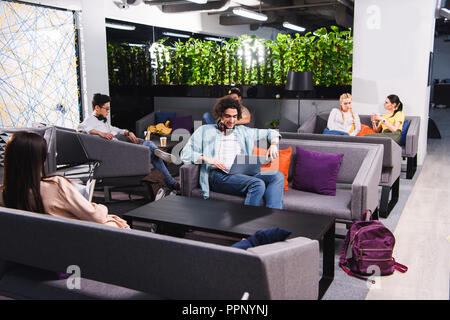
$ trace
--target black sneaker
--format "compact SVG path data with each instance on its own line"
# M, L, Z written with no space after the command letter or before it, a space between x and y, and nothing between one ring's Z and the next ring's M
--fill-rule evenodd
M175 163L177 162L177 158L175 156L160 149L156 149L154 152L155 155L160 158L164 161L168 163Z

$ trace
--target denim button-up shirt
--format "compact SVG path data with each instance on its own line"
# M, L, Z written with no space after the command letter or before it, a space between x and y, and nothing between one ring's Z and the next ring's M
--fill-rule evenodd
M194 132L181 152L180 157L183 162L188 163L201 164L199 180L202 195L205 199L209 198L209 173L211 169L211 165L198 161L199 157L202 155L209 158L217 158L215 147L216 145L216 139L218 139L222 133L215 124L201 126ZM234 132L239 142L242 151L246 154L253 154L253 148L256 140L267 139L269 146L271 140L276 137L282 137L276 130L268 129L261 129L251 128L241 125L239 125L234 127Z

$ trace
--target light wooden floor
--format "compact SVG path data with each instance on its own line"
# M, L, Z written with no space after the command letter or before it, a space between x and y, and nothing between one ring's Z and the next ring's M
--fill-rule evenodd
M408 266L409 270L404 274L397 272L390 276L382 277L376 280L376 284L371 287L366 297L367 300L381 299L424 300L449 300L450 259L450 108L430 110L430 118L434 120L440 131L443 139L428 139L427 154L422 169L404 208L394 233L396 240L394 255L397 261Z

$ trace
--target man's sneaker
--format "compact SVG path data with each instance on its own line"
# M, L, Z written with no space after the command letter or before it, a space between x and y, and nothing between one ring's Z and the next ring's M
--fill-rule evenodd
M172 194L180 194L181 192L181 187L179 183L177 181L172 187Z
M172 189L165 187L161 188L160 188L157 193L154 200L155 201L159 200L171 194L172 193Z
M158 157L162 159L164 161L168 163L175 163L177 162L177 158L173 155L169 153L165 152L160 149L155 149L154 154Z

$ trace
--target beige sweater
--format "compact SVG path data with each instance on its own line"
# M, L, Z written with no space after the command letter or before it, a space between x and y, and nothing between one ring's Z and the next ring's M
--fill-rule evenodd
M40 191L45 211L51 215L94 222L121 228L130 228L126 222L126 221L115 215L108 214L108 208L101 204L91 203L77 190L73 184L64 178L59 176L54 176L45 179L53 182L41 181ZM0 205L4 206L3 196L3 192L0 192ZM3 191L3 187L1 187L0 191Z

